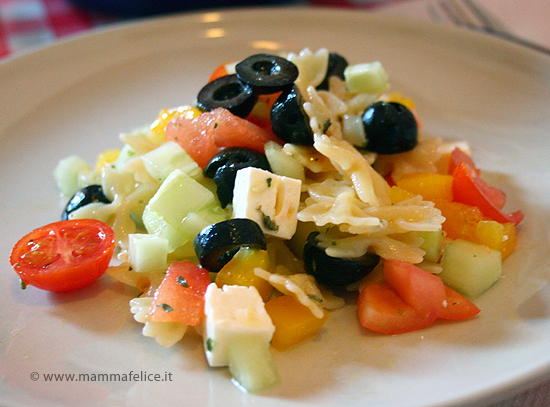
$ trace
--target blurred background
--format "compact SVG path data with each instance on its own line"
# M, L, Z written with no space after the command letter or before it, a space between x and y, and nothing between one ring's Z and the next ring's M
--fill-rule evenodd
M452 24L457 24L450 18L434 11L441 10L442 3L472 2L472 0L204 0L195 1L189 0L0 0L0 59L16 55L38 46L42 46L69 35L83 33L87 30L118 22L182 12L189 12L203 10L251 7L273 7L286 6L309 7L341 7L364 11L375 11L404 15L408 17ZM550 0L473 0L476 4L493 17L507 33L518 36L550 49Z
M369 7L382 1L400 1L398 0L346 0L342 1L328 0L177 0L0 0L0 58L26 51L34 47L43 45L72 34L80 33L93 28L117 22L180 12L188 12L201 10L261 6L307 6L312 5L354 7Z

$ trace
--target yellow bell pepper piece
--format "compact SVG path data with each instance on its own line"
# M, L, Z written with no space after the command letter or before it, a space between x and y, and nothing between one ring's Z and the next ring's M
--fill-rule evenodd
M463 239L471 241L475 240L475 232L478 222L482 221L486 219L482 212L478 208L457 202L451 202L444 200L435 200L435 207L441 211L446 220L442 225L443 230L444 230L449 238L453 239Z
M181 117L189 119L193 119L199 116L202 112L202 111L190 105L184 105L176 108L170 109L163 109L159 114L156 120L151 124L150 129L154 132L160 135L165 135L164 131L166 126L170 120L177 117Z
M442 199L440 200L452 201L453 196L452 187L453 179L452 175L433 173L413 173L405 176L396 182L397 186L408 191L422 196L424 200L431 201Z
M413 100L397 92L393 92L388 95L388 101L390 102L394 102L399 103L405 106L410 110L414 110L415 108L415 104Z
M490 248L501 252L503 258L509 255L517 245L516 234L516 230L514 224L510 223L502 224L498 222L490 220L485 220L477 223L475 231L475 239L477 243L482 244Z
M267 250L254 249L243 247L233 257L216 275L215 282L219 288L225 285L255 286L263 300L267 301L270 297L273 291L272 285L262 278L257 276L254 272L255 267L261 268L265 270L270 270L269 256Z
M313 315L309 308L305 306L292 296L287 295L274 298L266 303L265 308L275 326L275 330L271 344L274 348L280 351L284 351L308 339L316 336L325 323L330 313L325 310L323 318L318 318Z
M407 199L409 199L417 195L402 188L396 186L392 186L389 191L389 197L392 204L394 204L398 203Z
M115 163L118 158L120 154L121 150L119 149L109 149L111 150L106 150L99 154L96 161L95 168L96 171L101 171L102 168L106 166Z

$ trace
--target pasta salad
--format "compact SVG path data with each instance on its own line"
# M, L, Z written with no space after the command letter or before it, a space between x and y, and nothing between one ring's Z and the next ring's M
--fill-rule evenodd
M498 281L502 273L502 261L516 247L516 228L523 218L523 212L505 213L506 194L485 182L472 157L468 143L425 137L413 100L390 90L389 77L380 61L351 64L342 56L324 49L313 52L308 49L284 55L256 54L243 60L219 65L191 104L164 109L151 124L120 136L123 148L103 151L93 167L76 154L62 159L53 173L66 204L61 220L37 229L18 241L9 258L23 284L53 291L70 291L84 287L105 274L137 289L129 308L145 335L165 347L176 344L191 326L203 336L206 359L210 366L228 366L237 384L246 391L259 392L280 382L271 352L288 350L319 334L333 310L347 305L341 293L355 292L359 323L366 329L385 334L400 334L426 328L437 320L473 318L480 312L473 301Z

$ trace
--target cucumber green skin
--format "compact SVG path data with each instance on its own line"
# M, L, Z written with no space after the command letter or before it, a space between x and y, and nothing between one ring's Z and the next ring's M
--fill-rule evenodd
M442 256L441 263L443 270L439 275L444 283L455 290L469 298L477 298L491 287L502 276L502 258L500 252L478 244L461 239L457 239L446 246L445 250Z

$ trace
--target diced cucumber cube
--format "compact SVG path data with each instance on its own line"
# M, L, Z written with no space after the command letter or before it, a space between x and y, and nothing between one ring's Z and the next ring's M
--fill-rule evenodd
M119 172L122 168L122 167L125 163L133 158L134 158L139 155L138 154L134 149L127 144L125 144L121 150L121 151L115 163L115 167Z
M303 166L296 159L285 152L280 145L272 141L270 141L265 144L265 154L273 173L282 176L298 179L305 181L305 171Z
M443 270L439 275L444 283L467 297L474 298L478 297L492 286L502 276L502 260L500 252L472 242L461 239L456 239L446 246L441 261L441 265Z
M163 216L151 210L149 206L145 207L142 218L143 223L148 233L167 239L168 243L168 252L171 253L188 242L194 237L182 231L177 227L173 226L166 221Z
M92 170L85 160L76 155L72 155L60 160L54 170L54 178L62 195L70 197L74 195L80 188L79 178L80 174L91 172Z
M147 183L141 183L137 187L127 198L131 203L131 215L132 217L139 227L144 227L142 220L143 213L145 208L148 203L152 198L158 189L156 185L151 184Z
M148 232L167 239L169 254L194 239L195 235L207 225L227 219L227 214L219 205L213 192L177 168L166 179L144 209L142 218L144 225Z
M164 182L168 175L176 169L180 170L196 180L202 179L202 170L198 165L181 146L174 142L170 141L145 154L141 157L148 173L156 180L160 182Z
M351 93L356 93L379 94L385 92L388 86L388 75L380 62L376 61L371 63L366 63L354 65L350 65L344 70L344 74L347 90Z
M194 237L205 227L228 219L227 213L218 205L213 205L194 212L190 212L182 221L180 229Z
M229 369L235 381L248 392L257 393L268 389L280 383L280 379L270 351L268 342L259 334L248 334L236 337L229 343L228 348Z
M420 237L424 239L424 243L419 247L426 252L424 259L430 261L434 262L438 262L440 258L441 254L441 248L443 241L443 231L419 231L415 233Z
M128 250L129 254L129 261L133 269L137 272L147 272L151 273L160 272L160 273L165 272L168 266L167 261L169 244L168 239L152 234L129 234L129 246Z
M149 202L148 206L150 210L162 216L166 222L175 227L179 226L184 218L190 213L198 210L215 203L216 199L214 194L191 177L180 170L176 169L169 175Z

